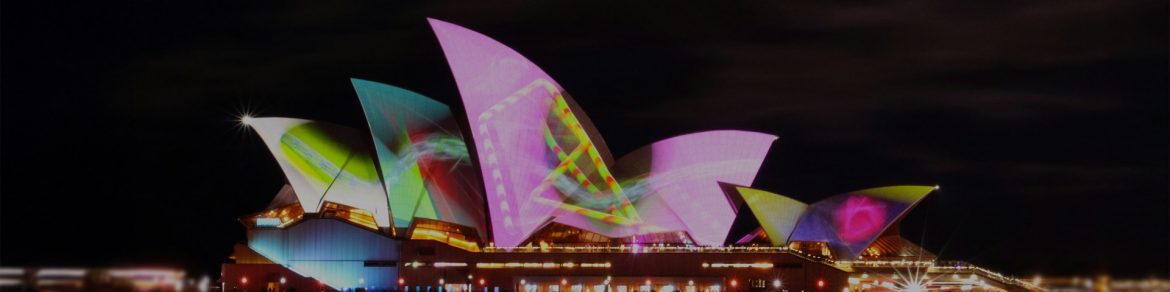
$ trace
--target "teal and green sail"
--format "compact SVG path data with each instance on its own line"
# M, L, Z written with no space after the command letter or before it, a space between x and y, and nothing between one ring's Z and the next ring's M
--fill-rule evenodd
M374 141L374 145L395 227L404 228L409 227L414 217L445 221L483 229L482 197L477 189L478 181L472 171L467 148L449 108L444 104L408 90L384 84L358 79L351 80L364 110Z

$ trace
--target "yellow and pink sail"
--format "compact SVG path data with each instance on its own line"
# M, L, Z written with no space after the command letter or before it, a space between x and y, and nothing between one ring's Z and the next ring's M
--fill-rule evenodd
M854 191L830 197L809 205L785 196L761 190L738 186L737 192L742 196L771 242L777 246L785 246L792 242L826 242L836 258L852 259L857 257L891 226L899 221L911 209L938 187L932 186L888 186Z

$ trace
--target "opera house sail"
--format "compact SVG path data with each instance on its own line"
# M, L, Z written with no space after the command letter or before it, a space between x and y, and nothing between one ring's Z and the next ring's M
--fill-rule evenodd
M240 218L247 231L247 242L236 246L230 262L222 267L222 290L439 291L847 291L867 285L895 290L921 282L859 282L853 273L892 258L933 265L935 257L899 236L898 222L937 187L931 186L896 186L865 189L806 203L752 186L777 136L741 130L720 130L685 133L649 144L615 159L584 111L548 73L514 50L486 36L451 23L429 19L452 73L465 116L452 112L451 106L406 89L362 79L351 79L369 131L324 122L278 117L246 117L241 121L255 130L282 170L287 182L264 210ZM975 289L1030 290L1008 277L982 276L994 280ZM948 272L978 274L981 269L959 269ZM877 279L882 271L869 269Z

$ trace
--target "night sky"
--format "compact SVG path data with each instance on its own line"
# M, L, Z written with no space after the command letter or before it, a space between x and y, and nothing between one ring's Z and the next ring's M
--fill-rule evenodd
M897 184L938 184L943 187L910 214L902 226L904 236L951 260L963 260L1018 276L1110 273L1131 278L1170 274L1170 205L1167 2L1163 1L915 1L814 4L788 3L738 5L521 3L396 5L346 2L314 7L308 0L259 3L248 1L174 3L167 1L65 3L61 1L4 1L0 18L0 119L0 265L91 266L145 265L178 267L213 276L245 232L237 217L261 210L283 184L283 174L258 137L233 121L240 111L330 121L365 130L366 126L350 76L403 86L444 102L462 112L455 83L425 17L443 19L489 35L529 57L568 90L590 116L617 157L667 136L714 129L745 129L779 135L754 186L810 202L850 190Z

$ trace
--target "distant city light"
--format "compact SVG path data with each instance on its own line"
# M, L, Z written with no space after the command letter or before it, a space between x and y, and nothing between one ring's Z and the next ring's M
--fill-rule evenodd
M36 272L37 277L81 277L86 274L86 270L82 269L51 268L53 269L41 269Z

